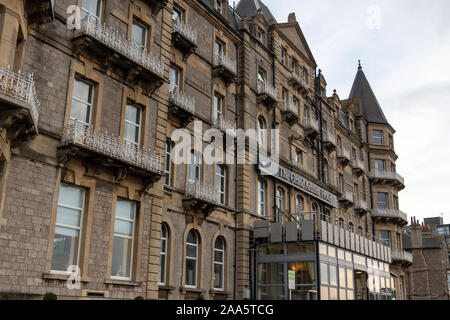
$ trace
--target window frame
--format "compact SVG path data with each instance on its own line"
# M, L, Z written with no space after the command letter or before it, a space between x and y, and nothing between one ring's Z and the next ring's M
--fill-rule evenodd
M214 283L214 290L219 291L224 291L225 289L225 268L226 246L225 241L222 236L218 236L220 237L217 237L214 245L213 256L214 257L213 262L214 267L213 269L213 273L215 277L215 266L220 264L221 268L221 279L222 287L220 288L216 287L215 280ZM216 252L218 252L222 253L222 261L217 263L216 259ZM217 241L221 240L222 245L222 249L217 249Z
M283 214L285 210L285 191L283 188L279 187L277 187L276 190L276 208L278 209L277 220L278 223L283 223L285 219L284 214Z
M149 28L143 23L138 20L133 18L131 28L131 41L140 45L141 47L142 48L146 50L147 48L148 42L148 38ZM142 43L133 39L133 32L135 29L135 27L141 28L143 32L142 37L143 35L143 39L140 39L145 43Z
M86 188L72 185L65 183L61 183L59 188L58 195L57 211L56 212L55 223L53 227L53 239L55 239L56 229L58 227L68 229L77 230L79 233L76 262L76 266L81 269L80 262L81 249L81 245L83 234L83 225L85 217L84 218L86 206L86 192L87 192ZM69 226L70 225L61 224L57 222L58 208L61 207L59 198L61 193L61 186L68 187L68 188L77 189L82 191L82 208L77 208L66 205L63 205L62 207L74 210L80 211L80 220L79 227ZM57 270L53 270L52 266L53 264L53 249L52 251L52 256L50 266L50 273L55 274L63 274L61 275L72 274L71 272Z
M267 186L266 181L261 178L259 179L258 180L258 188L257 201L258 209L257 207L258 216L265 217L266 217L266 188ZM261 206L261 204L264 211L265 212L260 212Z
M98 12L99 13L94 13L86 9L83 5L83 2L86 0L81 0L81 9L82 15L83 17L83 12L91 15L97 17L98 20L100 21L102 17L103 0L98 0L97 8ZM89 0L87 1L92 1L90 0Z
M169 139L167 139L166 142L165 152L164 171L165 176L164 180L164 184L167 186L172 186L172 175L173 167L172 160L173 142Z
M89 82L84 80L79 77L75 77L73 86L71 104L69 119L72 121L79 121L83 123L84 125L89 126L91 125L93 110L94 105L95 89L95 85ZM74 101L75 101L87 107L89 112L88 111L87 117L88 115L88 123L84 120L78 119L74 117L72 117L72 113L74 109ZM76 83L81 83L87 85L89 88L89 99L87 99L91 101L84 101L80 98L76 97L75 92Z
M196 154L195 150L191 150L191 163L187 166L189 166L188 175L188 183L200 183L201 181L201 160L197 153ZM198 180L191 180L191 171L195 166L196 174L196 179ZM195 162L197 159L199 163L195 163ZM198 177L197 175L198 172Z
M169 239L170 235L169 233L169 229L166 223L162 223L161 226L161 244L160 255L160 259L162 259L161 256L164 256L164 268L163 270L161 262L160 264L160 268L161 275L160 279L164 274L164 280L163 282L159 282L159 285L162 286L167 285L168 265L168 259ZM164 252L162 246L162 241L165 240L165 243ZM166 234L164 238L163 234L163 228L165 229Z
M131 239L132 243L131 242L130 259L130 276L128 277L112 276L112 263L111 266L110 278L116 280L131 281L133 277L133 274L134 250L136 239L135 240L136 232L138 206L137 202L118 197L116 200L115 214L113 224L114 224L113 229L113 241L112 252L111 257L114 258L114 239L116 236L120 238L127 239ZM122 218L117 218L117 204L119 201L128 202L133 205L133 220ZM116 220L119 220L127 222L132 222L132 236L116 235L115 224Z
M198 279L199 257L199 252L200 244L198 232L194 229L191 229L188 233L186 239L186 244L185 248L186 252L185 259L185 287L194 289L198 287ZM187 260L195 260L195 285L188 285L187 282L188 281L187 276ZM187 251L188 246L194 246L196 250L196 254L195 258L191 257L188 257L188 249ZM189 236L191 232L195 235L196 240L195 244L188 242Z
M141 143L141 139L143 123L143 108L135 104L131 103L127 103L125 106L124 128L124 141L131 144L136 145L134 146L139 147ZM129 140L126 136L127 130L126 131L127 124L128 124L138 129L138 132L137 136L138 142ZM137 109L139 117L139 123L135 123L129 120L128 121L126 115L129 107Z
M372 141L374 145L376 145L380 146L384 145L384 134L383 130L379 130L375 129L372 132ZM382 135L378 136L374 133L379 133ZM379 139L381 140L378 140Z

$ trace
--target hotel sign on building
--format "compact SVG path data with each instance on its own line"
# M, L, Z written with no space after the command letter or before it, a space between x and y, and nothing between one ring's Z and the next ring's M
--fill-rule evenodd
M262 173L270 175L281 181L290 185L295 188L308 194L316 198L321 201L330 205L337 209L338 205L338 201L337 196L326 190L302 176L286 168L279 164L275 164L278 166L278 170L276 174L271 174L266 168L268 167L261 164L270 164L272 167L275 163L268 158L260 156L260 163L259 167ZM269 171L276 172L271 170Z

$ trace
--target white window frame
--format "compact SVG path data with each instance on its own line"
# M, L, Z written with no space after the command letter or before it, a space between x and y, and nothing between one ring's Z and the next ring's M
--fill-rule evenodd
M225 205L227 200L227 196L226 192L227 188L227 184L226 177L227 171L226 167L222 164L217 164L216 167L216 184L217 182L217 178L220 178L218 179L223 180L223 190L218 186L216 186L216 188L219 194L220 204ZM223 174L218 172L219 167L223 169ZM223 203L222 200L222 195L223 197Z
M169 93L174 92L179 90L180 86L181 70L178 68L172 65L171 64L169 71ZM177 79L176 80L177 83L173 83L171 78L171 74L172 70L176 76Z
M113 276L111 274L111 279L130 281L132 279L133 271L133 261L134 256L133 251L134 253L135 237L135 229L136 219L137 205L135 202L117 198L116 203L119 201L128 202L132 204L133 206L133 220L117 217L117 205L116 208L115 216L114 221L114 225L116 220L119 220L127 222L132 222L132 236L128 236L117 234L116 235L115 228L114 226L113 240L116 236L117 237L125 239L131 239L132 242L131 247L130 262L129 260L130 266L130 273L129 277L125 277ZM114 254L114 245L112 249L112 257Z
M188 181L191 183L199 183L201 180L201 164L196 162L197 159L200 163L200 159L198 156L195 151L191 151L191 162L189 165L188 177ZM197 175L196 173L196 179L198 180L191 180L191 170L193 170L193 168L197 171L195 172L199 174Z
M73 120L79 121L88 126L89 126L92 118L92 113L93 103L95 92L95 86L90 83L75 77L74 82L74 88L72 94L72 99L71 110L70 119ZM74 100L88 107L89 109L89 122L84 121L86 120L77 119L71 116L73 109L74 105L73 102ZM77 82L82 83L90 87L90 102L88 101L83 101L82 99L75 96L75 86Z
M302 220L304 212L304 199L301 195L297 195L296 200L297 217L300 223L301 219Z
M197 288L198 286L198 269L199 249L199 237L197 233L193 228L188 234L187 239L189 238L189 233L192 232L194 233L196 238L196 244L190 243L186 239L186 254L185 258L187 262L187 260L194 260L195 262L195 285L188 285L187 282L187 278L185 280L185 287L188 288ZM191 257L188 257L187 252L188 252L187 247L190 246L195 247L196 251L196 256L195 258ZM186 267L187 269L187 264L186 262ZM186 275L187 277L187 272L186 271Z
M162 230L161 231L161 242L165 240L165 246L163 249L161 245L160 256L161 257L162 255L165 262L164 265L164 271L162 267L161 265L161 271L159 272L162 272L164 276L163 282L159 282L160 287L161 286L166 285L167 281L167 269L168 267L167 262L168 246L169 236L168 229L165 223L162 223L161 226ZM166 234L166 236L164 237L162 232L164 227Z
M219 124L223 116L223 97L220 95L216 93L214 95L214 106L213 121L215 124Z
M214 266L217 265L218 265L222 266L221 271L222 269L221 276L221 280L222 286L221 288L217 288L214 282L214 290L220 291L224 291L225 285L225 241L220 237L219 236L216 240L216 242L214 245ZM220 262L216 261L216 257L215 253L218 252L222 253L222 261ZM223 249L217 249L216 247L217 241L221 240L219 241L221 241Z
M257 199L258 207L257 212L258 210L258 215L264 217L266 216L266 183L264 180L260 179L258 179L258 192ZM261 212L261 211L261 206L262 204L263 212Z
M56 232L56 227L59 227L68 229L77 230L79 233L78 246L77 251L76 266L80 267L79 266L80 258L80 253L82 234L82 230L84 215L85 205L86 193L86 189L84 188L73 186L66 184L60 184L63 186L68 188L79 189L82 193L82 207L78 208L62 204L61 205L58 198L58 203L57 208L61 207L69 209L74 210L80 211L80 227L71 226L63 224L58 223L55 218L54 233ZM73 274L66 271L51 270L51 274L62 274L64 275L69 274ZM61 190L61 185L57 196L59 197ZM52 263L53 261L53 252L52 254ZM54 234L52 238L54 239Z
M376 145L384 145L384 132L382 130L378 130L374 129L372 133L373 144ZM377 132L381 133L381 143L377 143L379 142L377 141L375 136L375 132ZM378 137L377 138L378 140Z
M261 117L259 117L257 121L258 126L257 130L258 138L258 142L259 146L264 147L264 148L267 147L266 125L266 124L265 120Z
M125 118L124 123L125 121L124 130L124 139L125 141L134 145L139 146L141 141L141 137L142 119L143 112L142 108L136 105L127 103L125 113ZM137 141L132 141L128 139L125 137L126 131L126 125L127 123L133 126L134 127L138 128L138 137L137 135L138 141L136 142ZM138 110L139 114L139 123L135 123L126 119L126 112L129 107L135 108Z
M285 204L285 191L280 187L279 186L276 190L276 204L278 211L277 222L280 223L284 222L284 213L283 215ZM280 194L281 192L281 196Z
M303 164L303 152L301 150L297 149L296 148L295 155L295 160L296 164L302 166Z
M171 186L172 182L172 142L170 139L166 140L165 155L164 168L164 172L166 175L164 180L164 184L167 186ZM168 183L167 184L166 179L168 179Z
M139 44L144 50L147 48L148 36L148 27L143 24L135 19L133 19L132 24L131 40L135 43ZM143 39L144 43L142 43L133 39L133 30L135 26L143 29Z
M178 22L179 21L183 22L183 11L178 8L174 6L173 9L172 20L176 21L176 19L174 19L174 15L175 11L177 13L179 17L179 18Z

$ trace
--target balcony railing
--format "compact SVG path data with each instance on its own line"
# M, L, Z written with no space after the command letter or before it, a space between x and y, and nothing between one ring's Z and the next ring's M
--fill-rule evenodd
M298 118L299 114L298 107L298 105L293 103L292 101L283 101L282 106L282 112L285 113L290 113L294 115Z
M340 200L343 201L351 203L353 203L354 199L353 194L353 192L349 191L344 191Z
M313 132L317 134L320 132L319 129L319 121L311 117L305 117L304 120L304 124L305 130Z
M184 37L192 43L193 45L197 45L197 30L192 27L189 25L184 23L180 20L173 20L173 26L172 33L178 33Z
M344 147L342 147L337 149L337 157L342 160L347 162L351 161L350 152L350 150Z
M173 105L177 106L192 114L196 113L195 112L195 98L193 97L188 96L182 92L178 90L174 90L169 93L169 102Z
M163 77L164 71L164 62L150 53L138 43L128 40L125 36L101 23L96 16L87 13L81 21L81 28L76 32L76 36L83 35L87 35L99 41L113 50L121 54L142 67L156 74L161 77Z
M300 164L302 163L297 163L296 159L292 160L292 164L297 167L301 170L309 174L314 177L317 177L317 172L306 165Z
M294 86L294 87L298 87L304 90L307 90L308 88L308 84L305 78L301 77L300 75L295 72L291 72L291 74L289 80L290 84Z
M39 113L40 103L37 97L33 76L33 74L29 74L25 76L21 75L20 70L17 74L11 71L9 65L7 69L0 67L0 93L8 97L28 105L30 113L36 128L38 123L39 117Z
M354 209L358 211L368 211L368 205L366 201L361 199L357 199L359 200L356 200L354 205Z
M219 205L220 203L220 196L219 192L212 187L203 184L199 182L189 182L187 187L186 194L187 197L192 198L210 203L215 205Z
M237 71L237 66L235 61L233 61L228 57L224 55L216 54L215 53L214 60L214 67L222 67L227 70L234 75L236 75Z
M262 81L258 81L257 88L258 95L266 95L272 99L273 101L277 101L278 99L278 91L275 87L271 85L266 82Z
M393 262L402 262L413 263L413 257L411 253L404 251L392 251L391 257Z
M358 169L364 171L365 167L363 161L360 159L352 159L352 165L353 169Z
M336 145L336 135L331 132L332 131L323 130L323 133L324 143L331 145L335 147Z
M134 144L122 140L106 133L99 132L94 130L89 126L79 121L73 121L71 120L69 124L64 130L62 141L63 145L71 145L78 146L87 150L101 154L105 156L131 165L144 170L151 172L155 174L162 175L162 157L151 152L146 151Z
M213 123L215 127L222 131L227 132L230 130L234 132L236 131L236 126L234 122L225 119L221 116L213 120Z
M395 172L383 171L375 170L370 172L370 178L374 179L387 180L392 180L400 182L401 185L404 185L404 179L402 176Z
M372 212L372 217L377 218L382 218L399 219L403 221L404 223L408 223L408 221L407 214L399 210L393 209L374 209Z

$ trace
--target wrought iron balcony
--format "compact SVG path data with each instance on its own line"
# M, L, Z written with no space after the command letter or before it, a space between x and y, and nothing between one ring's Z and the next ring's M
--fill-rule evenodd
M366 201L361 199L359 199L355 201L354 206L354 210L362 214L367 213L368 211L368 205Z
M152 10L152 15L156 15L159 11L167 5L168 1L169 0L143 0L143 2L147 4Z
M7 69L0 67L0 128L4 128L9 130L10 136L14 136L13 145L22 140L25 140L38 134L38 126L40 102L37 97L33 76L33 74L23 75L19 72L17 74L11 71L9 66Z
M320 132L319 125L319 121L311 117L305 117L303 123L304 121L304 129L306 134L311 137L314 138L318 136Z
M370 177L373 181L374 183L385 184L391 184L397 187L401 190L405 188L405 184L404 179L402 176L395 172L383 171L378 170L374 170L370 172Z
M337 145L336 142L336 135L331 132L332 131L323 130L323 139L324 147L331 151L335 150Z
M184 53L186 58L196 50L197 46L197 30L185 23L178 19L173 21L172 28L172 41L175 47L179 49Z
M144 177L151 177L150 185L159 180L163 174L162 167L162 157L144 149L132 143L122 140L107 133L100 132L77 120L71 120L69 124L64 130L62 140L62 144L59 148L59 154L60 162L67 162L71 157L76 155L84 158L88 158L97 164L102 163L107 167L122 168L130 166L138 170L140 175Z
M103 64L104 68L108 68L113 64L121 68L127 80L139 79L146 84L151 84L150 90L155 90L163 84L164 76L164 63L162 60L146 50L141 44L128 40L125 36L101 23L96 16L87 13L81 21L80 30L77 30L73 39L74 43L75 53L80 54L83 50L87 49L99 58Z
M283 101L281 111L286 117L286 120L290 122L297 121L299 117L299 115L298 104L296 104L292 101Z
M413 258L412 254L403 250L401 251L392 251L391 257L392 259L392 263L411 264L413 263Z
M266 105L270 107L275 105L278 101L278 90L273 86L263 81L258 81L257 86L257 102L259 103L263 103Z
M231 59L224 55L215 54L214 56L213 75L215 77L219 77L223 79L227 85L235 81L236 73L237 75L237 66L236 62L231 60Z
M365 169L364 163L361 159L357 158L358 159L352 159L352 168L353 172L359 176L363 174Z
M345 205L350 205L354 203L354 201L353 192L349 191L344 191L342 194L341 199L340 197L339 202L343 203Z
M185 210L189 210L198 211L204 213L207 217L216 207L220 205L220 193L211 186L205 185L199 182L188 182L187 187L185 193L185 198L183 201L183 206Z
M305 93L307 92L309 87L307 83L306 79L302 78L300 75L295 72L291 72L289 79L289 84L295 88L303 93Z
M43 25L49 23L54 20L54 0L26 0L25 5L26 16L27 16L29 26Z
M345 147L341 146L341 148L338 148L337 151L337 158L345 165L349 164L351 161L350 150Z
M184 127L190 122L194 119L195 109L195 98L188 96L182 92L178 90L172 90L169 94L169 111L170 115L176 117L181 121L182 127Z
M218 129L226 133L232 133L232 135L235 135L236 131L236 126L234 122L226 119L222 116L221 116L216 119L213 119L213 125Z
M372 216L373 218L384 219L394 220L402 225L407 225L408 221L407 214L399 210L395 209L373 209L372 212Z

